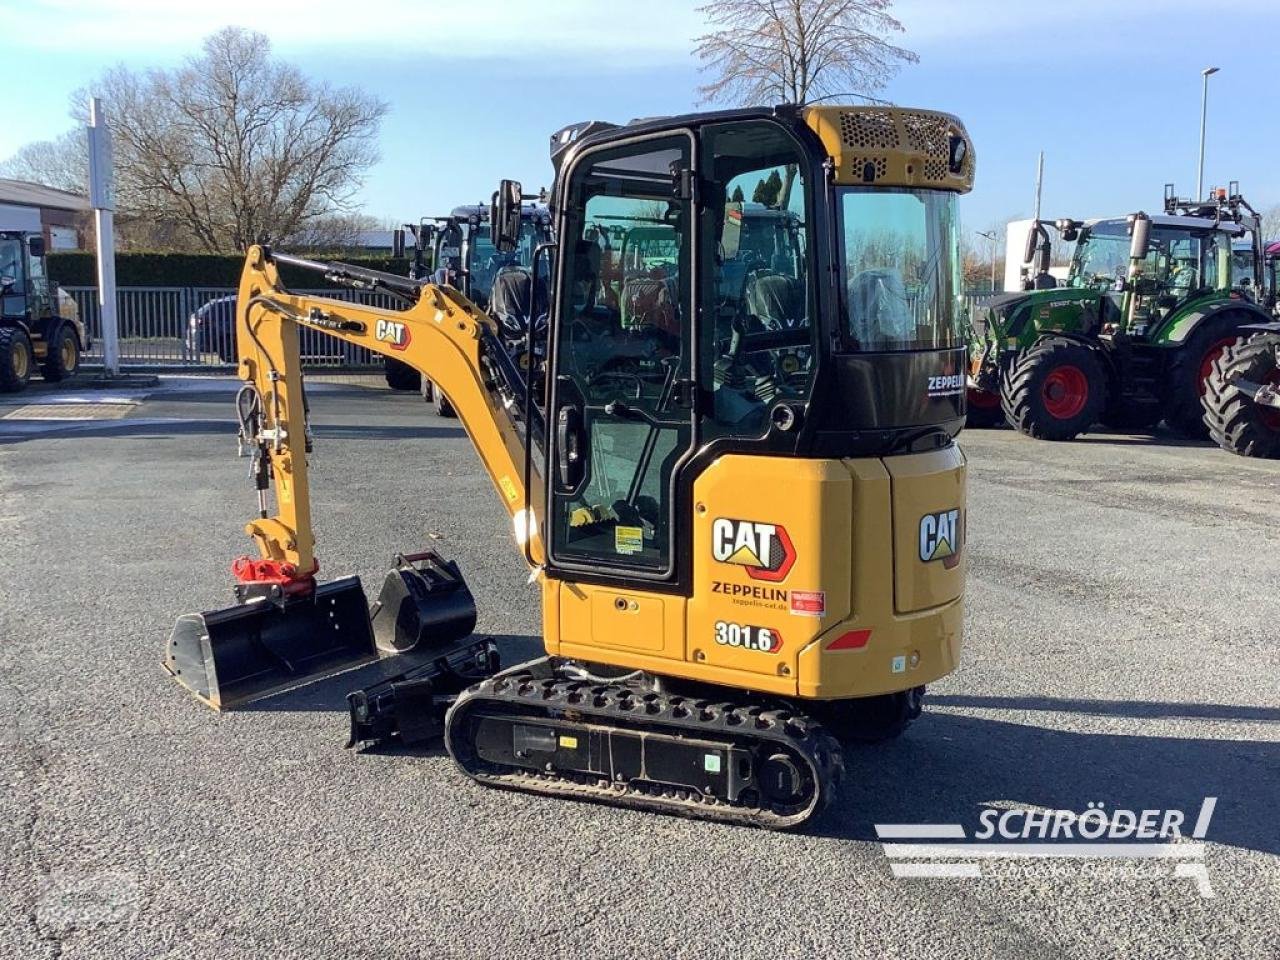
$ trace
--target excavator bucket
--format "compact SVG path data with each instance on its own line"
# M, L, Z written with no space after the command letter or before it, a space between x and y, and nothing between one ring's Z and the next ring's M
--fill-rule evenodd
M181 683L214 709L229 709L255 699L366 663L378 658L365 594L358 576L318 584L310 595L279 600L259 599L218 610L180 616L175 626L165 652L164 667Z
M477 614L473 598L457 565L430 551L396 558L371 611L358 576L316 584L314 590L302 596L274 596L250 600L224 609L179 617L166 648L164 666L178 681L215 709L226 709L384 658L414 651L450 653L475 630Z

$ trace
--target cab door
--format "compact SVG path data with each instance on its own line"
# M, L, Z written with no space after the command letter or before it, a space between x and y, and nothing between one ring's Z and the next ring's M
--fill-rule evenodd
M694 436L692 375L694 238L693 194L694 140L684 131L650 136L585 151L565 174L565 205L558 238L563 250L551 344L552 389L547 463L549 571L563 580L592 579L656 587L676 579L676 474L691 451ZM642 237L643 255L624 254Z

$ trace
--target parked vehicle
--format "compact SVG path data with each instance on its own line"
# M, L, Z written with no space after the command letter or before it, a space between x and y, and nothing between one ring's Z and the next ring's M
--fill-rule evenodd
M37 367L46 382L58 382L73 376L79 371L82 354L89 349L90 342L86 327L79 317L73 300L48 279L45 268L45 248L43 237L20 230L0 230L0 392L17 392L24 389Z
M1037 289L995 297L970 331L970 426L1003 419L1028 436L1054 440L1072 439L1098 421L1119 429L1147 429L1162 420L1187 437L1205 436L1201 402L1205 380L1216 358L1248 325L1269 319L1274 294L1264 277L1259 217L1233 184L1206 200L1181 200L1167 185L1163 215L1136 214L1103 220L1040 222L1030 236L1025 258L1038 261L1037 280L1047 276L1050 226L1076 245L1066 288L1037 283ZM1253 267L1241 271L1242 255Z
M229 295L209 300L194 311L189 318L186 339L186 349L191 356L202 357L212 354L222 363L235 364L238 360L238 341L235 324L237 296ZM327 334L313 330L305 329L300 332L300 355L309 362L341 363L351 358L351 348Z

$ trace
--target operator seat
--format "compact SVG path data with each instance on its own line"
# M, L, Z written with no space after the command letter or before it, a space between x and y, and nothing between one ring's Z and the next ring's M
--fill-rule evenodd
M905 287L899 271L886 268L877 268L863 271L852 277L848 289L849 332L865 350L878 344L914 340L914 325Z
M521 266L510 266L500 271L495 279L489 305L490 312L508 333L522 336L526 331L533 308L533 286L530 272ZM545 283L540 280L538 301L541 306L546 306Z
M659 275L662 271L656 269L649 274L631 277L624 283L621 301L622 324L625 329L635 329L652 326L666 333L679 336L677 297L674 291L674 279Z
M747 312L757 318L767 331L789 330L803 324L807 316L805 288L797 278L780 273L763 273L754 275L748 281L744 296Z

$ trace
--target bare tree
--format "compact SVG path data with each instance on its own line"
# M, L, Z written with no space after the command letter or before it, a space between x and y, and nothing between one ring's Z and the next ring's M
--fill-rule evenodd
M374 216L361 213L335 213L310 220L292 235L279 238L280 245L287 248L320 251L343 251L361 246L364 234L385 229L389 234L392 227L387 227Z
M711 81L698 89L703 102L765 103L776 102L804 103L816 97L852 93L870 93L882 88L902 64L917 62L917 54L888 42L884 37L903 31L902 25L889 14L893 0L714 0L697 9L707 16L713 31L698 38L695 52Z
M12 156L0 164L0 176L32 182L75 193L88 194L88 159L87 138L83 130L70 130L55 140L33 142L25 145Z
M272 59L268 37L237 28L226 28L204 40L202 53L178 68L137 74L121 66L107 73L94 88L109 106L115 153L118 206L138 222L149 223L180 246L183 233L195 248L210 251L241 250L256 242L271 242L299 235L318 219L347 212L362 175L379 158L374 144L386 104L352 88L335 89L309 80L296 68Z
M1273 205L1261 213L1261 226L1264 242L1280 240L1280 205Z

